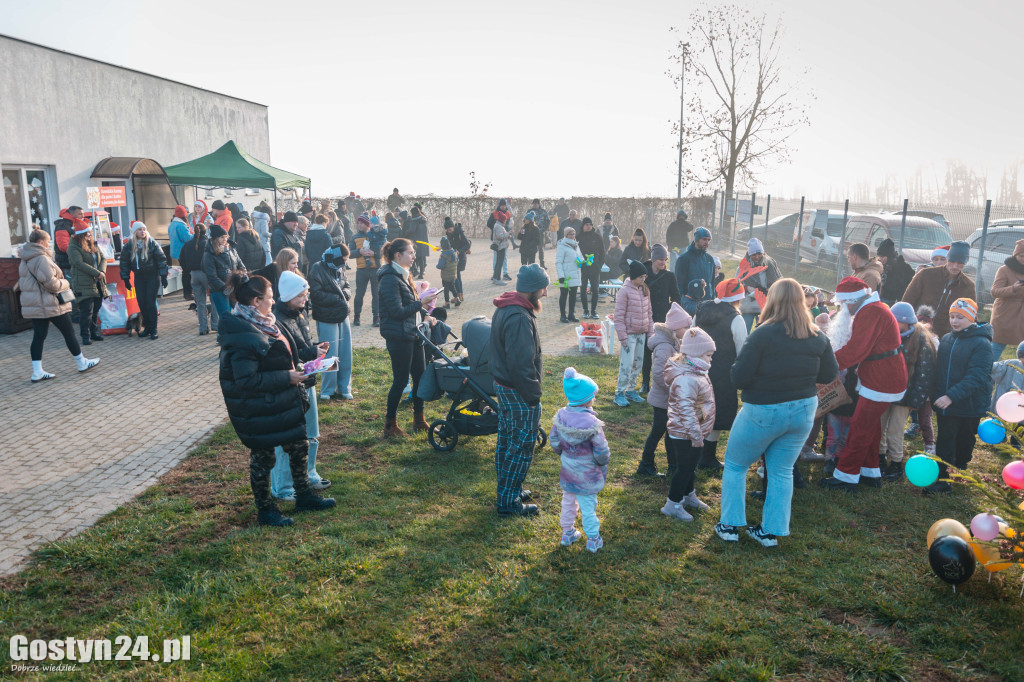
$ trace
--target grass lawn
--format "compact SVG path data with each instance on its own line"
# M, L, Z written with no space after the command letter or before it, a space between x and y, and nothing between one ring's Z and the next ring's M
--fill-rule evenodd
M813 485L794 494L792 534L770 551L745 538L729 546L714 536L720 481L699 478L698 491L714 508L687 525L659 515L667 483L631 478L651 417L647 405L619 409L611 405L617 358L548 358L543 423L562 405L561 372L571 361L604 387L597 404L612 446L608 485L598 500L606 547L593 556L580 543L565 550L558 545L559 461L550 448L538 454L526 482L543 508L538 520L499 520L494 513L494 436L462 439L454 453L436 454L421 436L398 443L381 442L383 399L390 376L384 353L365 349L355 354L357 401L321 407L320 472L334 481L335 510L296 516L296 526L284 529L255 528L245 452L227 426L151 490L76 538L47 545L24 572L0 582L0 624L4 633L46 639L149 635L150 643L190 634L192 654L189 663L99 662L79 665L78 674L93 678L342 679L831 679L1024 679L1024 602L1017 598L1021 575L1015 568L988 579L982 569L955 593L929 570L924 537L932 521L949 516L967 523L979 506L972 492L930 499L905 482L849 496L816 489L821 465L802 465ZM995 474L1010 454L978 450L975 471ZM428 418L442 416L443 401L428 405ZM760 502L749 502L749 522L759 520ZM3 647L2 671L10 672L10 653ZM399 423L410 428L412 411L407 407Z

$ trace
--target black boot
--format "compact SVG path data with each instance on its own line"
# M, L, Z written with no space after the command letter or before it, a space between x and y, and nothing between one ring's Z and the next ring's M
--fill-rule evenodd
M898 481L902 479L903 475L903 462L894 462L890 461L888 465L882 470L882 478L888 481Z
M294 521L290 518L283 515L275 505L258 511L257 521L259 525L280 527L293 525Z
M702 450L701 457L698 463L698 468L706 470L713 476L721 476L723 465L717 459L716 455L717 445L717 441L705 441Z
M93 343L92 342L89 336L82 336L81 342L79 343L84 346L90 345Z
M102 341L105 339L104 338L100 332L93 332L91 335L91 340L94 341Z
M850 483L840 480L832 476L819 481L819 486L828 490L839 490L851 493L858 491L858 484Z
M335 499L322 497L317 493L308 489L302 493L296 492L296 496L295 511L319 511L335 507L336 503Z
M799 468L797 463L794 463L793 468L793 487L796 489L801 489L806 488L806 482Z
M645 452L639 463L634 476L659 476L657 468L653 460L653 456L648 458Z

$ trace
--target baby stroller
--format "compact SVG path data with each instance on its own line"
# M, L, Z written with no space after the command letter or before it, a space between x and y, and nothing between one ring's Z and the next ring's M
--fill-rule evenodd
M483 316L476 316L462 325L462 339L455 338L453 351L457 352L462 345L467 352L453 360L438 346L431 342L429 330L420 325L416 330L427 348L432 350L435 358L428 363L419 386L419 398L429 401L448 396L452 401L446 418L433 421L428 430L428 439L435 451L450 452L456 447L460 435L475 436L496 434L498 430L498 405L494 397L496 393L489 363L489 345L491 320ZM543 448L547 442L547 435L543 427L538 429L535 449Z

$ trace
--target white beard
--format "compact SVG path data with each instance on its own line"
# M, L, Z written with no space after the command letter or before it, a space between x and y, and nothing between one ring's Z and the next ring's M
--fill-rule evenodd
M832 345L833 351L837 351L847 344L852 336L852 329L854 318L845 304L840 304L838 312L834 315L830 321L827 335Z

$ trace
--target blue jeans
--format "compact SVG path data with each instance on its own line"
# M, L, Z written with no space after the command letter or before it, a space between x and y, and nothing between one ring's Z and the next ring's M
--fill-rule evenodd
M766 461L767 493L762 512L762 531L778 536L788 536L789 532L793 486L793 467L811 430L818 402L814 397L771 405L744 404L737 415L730 434L724 458L724 469L722 477L721 523L730 526L746 526L745 502L746 490L746 475L750 465L763 454Z
M317 322L318 341L323 342L329 342L331 346L326 357L338 357L338 371L322 373L321 395L324 400L338 393L348 399L352 399L351 386L352 364L352 342L350 321L346 319L343 323L338 324L332 323Z
M502 272L503 276L508 276L508 263L507 252L510 248L505 249L506 252L504 260L502 264ZM498 251L492 251L492 270L497 261L498 255Z
M219 315L225 315L230 314L231 308L229 298L222 292L216 292L210 291L210 299L218 314Z
M991 342L992 349L993 355L993 362L999 362L1002 355L1007 345L1008 344L1004 344L993 342Z
M318 446L319 429L318 424L318 412L315 387L311 387L306 389L310 402L310 408L305 412L306 434L308 441L308 455L307 470L310 484L320 482L320 477L315 468L315 463ZM286 497L295 493L290 467L288 454L280 447L275 447L276 462L270 474L272 496L278 498Z

